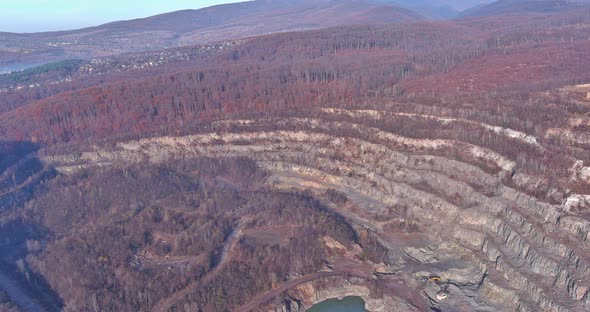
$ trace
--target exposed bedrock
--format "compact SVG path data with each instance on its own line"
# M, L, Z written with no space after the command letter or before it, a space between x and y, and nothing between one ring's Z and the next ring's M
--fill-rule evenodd
M588 239L590 223L586 210L590 201L586 194L575 194L568 190L548 187L546 194L539 196L532 192L548 178L515 171L515 160L487 148L453 140L408 138L363 124L315 119L290 118L277 125L275 130L261 130L256 121L249 120L220 122L220 132L179 137L161 137L121 143L108 147L96 147L76 154L62 155L43 154L43 161L65 174L93 166L117 166L146 161L157 163L168 159L195 157L250 157L272 174L267 183L271 188L322 191L333 189L345 194L351 204L330 206L359 226L373 232L388 251L387 262L382 265L394 273L406 276L406 281L423 285L416 290L432 306L445 311L588 311L590 307L590 243ZM317 302L334 297L353 295L384 300L385 296L367 296L363 287L348 280L338 286L319 288L312 283L289 291L289 295L304 309ZM483 124L476 125L541 149L535 137L519 132ZM583 164L573 169L578 177L586 177ZM384 115L371 112L362 112L376 118ZM371 307L371 300L366 299L370 311L382 311ZM441 278L435 283L428 280L432 275ZM470 122L451 119L442 122ZM408 237L424 237L419 242ZM579 179L583 189L589 185ZM391 299L406 304L403 298ZM235 131L225 129L229 124Z

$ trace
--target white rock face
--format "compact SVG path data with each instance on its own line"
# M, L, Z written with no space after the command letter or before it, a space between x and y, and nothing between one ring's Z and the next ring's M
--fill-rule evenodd
M574 194L568 197L565 204L565 209L566 211L571 213L590 212L590 195L586 195Z
M579 172L579 177L583 182L588 183L590 184L590 167L583 167Z
M387 112L372 110L350 110L334 108L326 108L322 111L332 114L339 114L354 117L362 117L383 118L389 116L402 116L435 120L443 124L460 123L475 125L498 134L530 144L535 146L540 147L536 137L522 132L511 129L487 124L464 119L447 117L443 117L432 115L409 113L399 113Z

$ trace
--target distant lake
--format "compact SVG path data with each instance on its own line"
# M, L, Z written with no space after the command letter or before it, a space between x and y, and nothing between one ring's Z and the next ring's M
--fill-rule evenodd
M324 301L318 304L313 306L308 312L366 312L364 307L365 303L360 297L346 297L341 300L336 299L332 299Z

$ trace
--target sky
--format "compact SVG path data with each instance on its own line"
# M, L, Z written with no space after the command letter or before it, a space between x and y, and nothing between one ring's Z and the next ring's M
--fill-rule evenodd
M113 21L145 17L167 12L185 9L197 9L223 3L238 2L245 0L0 0L0 32L35 32L74 29L102 24Z

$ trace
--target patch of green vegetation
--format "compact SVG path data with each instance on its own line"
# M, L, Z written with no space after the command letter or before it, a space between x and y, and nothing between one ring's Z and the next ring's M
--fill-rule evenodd
M1 75L0 76L0 83L9 84L20 84L29 82L35 77L44 74L50 73L54 73L59 76L67 75L79 70L80 66L86 61L78 59L70 59L52 63L50 63L31 68L22 71Z

